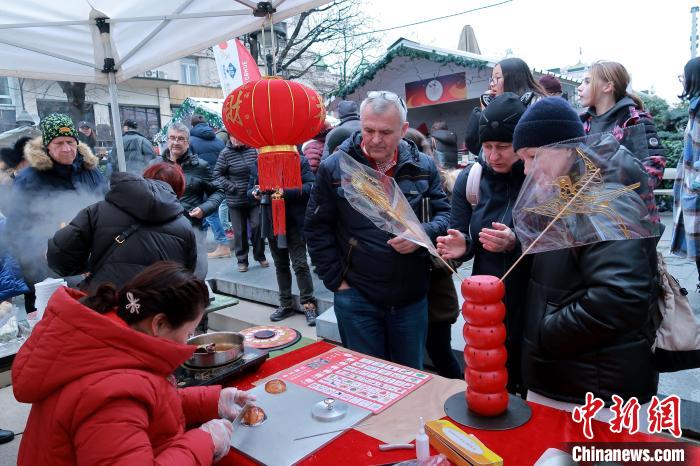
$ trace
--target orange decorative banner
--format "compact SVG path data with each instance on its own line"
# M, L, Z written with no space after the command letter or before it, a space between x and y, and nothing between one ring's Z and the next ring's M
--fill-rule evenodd
M408 108L413 108L467 99L466 73L462 72L409 83L405 84L406 103Z

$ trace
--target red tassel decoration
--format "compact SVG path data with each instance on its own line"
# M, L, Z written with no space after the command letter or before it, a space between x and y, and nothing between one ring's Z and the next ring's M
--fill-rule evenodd
M281 186L282 186L282 180L280 176L281 173L279 169L279 162L277 158L277 154L267 152L269 153L261 153L258 158L258 181L261 191L269 191L274 190Z
M300 168L301 164L300 155L296 152L293 153L286 153L284 158L282 160L282 174L283 182L282 187L285 189L302 189L301 171Z
M294 146L275 146L261 149L258 159L258 173L260 189L263 191L271 191L279 188L288 189L301 189L302 185L300 168L301 160ZM295 150L288 150L290 148Z
M284 199L278 194L274 194L272 198L273 232L275 236L280 235L286 235L286 215Z

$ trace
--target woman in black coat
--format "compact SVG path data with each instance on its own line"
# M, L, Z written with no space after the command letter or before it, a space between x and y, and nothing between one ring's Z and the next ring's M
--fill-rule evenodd
M478 202L473 207L467 197L467 181L476 164L461 172L455 183L452 199L451 221L447 236L437 237L438 251L444 258L463 262L474 258L472 275L484 275L503 276L519 256L521 251L513 230L512 210L525 177L522 164L512 147L513 130L526 107L518 95L509 92L495 98L480 116L479 134L483 150L483 158L480 162L482 172L478 182ZM504 301L507 311L505 322L507 333L506 347L508 354L508 392L524 394L520 372L520 344L522 336L523 297L527 286L529 261L523 261L505 281L506 295Z
M648 403L657 390L658 373L653 364L652 346L655 334L654 318L658 313L658 280L655 237L600 242L534 254L530 281L528 286L522 364L523 379L528 391L528 399L566 409L585 403L586 392L590 392L610 406L614 394L626 400L635 396L640 404ZM527 174L539 168L533 161L539 147L583 136L583 127L576 113L567 102L557 96L541 100L529 108L516 127L513 142L514 149L524 161ZM630 184L638 181L640 185L635 192L627 192L615 202L621 206L633 206L646 214L643 200L638 193L645 193L648 177L643 166L629 151L616 145L614 137L608 135L608 146L617 147L614 156L616 170L621 170ZM652 225L648 218L639 218L639 225ZM601 416L609 417L609 411Z
M229 142L219 155L213 174L215 182L224 189L226 196L226 202L229 208L229 215L234 233L234 245L239 271L245 273L248 269L248 259L249 249L247 229L249 225L252 233L253 257L263 267L270 266L265 256L265 242L260 233L260 203L249 198L247 192L250 177L258 158L256 150L241 143L232 136Z
M105 199L84 209L65 227L60 230L49 240L47 256L49 267L62 276L89 274L80 287L90 291L95 290L101 283L110 282L119 288L144 269L155 262L167 260L178 262L194 272L197 258L196 240L190 221L183 216L183 208L175 191L181 196L185 185L184 175L179 167L171 164L159 163L147 168L146 175L155 179L150 179L126 172L116 172L111 179L111 189L106 195Z

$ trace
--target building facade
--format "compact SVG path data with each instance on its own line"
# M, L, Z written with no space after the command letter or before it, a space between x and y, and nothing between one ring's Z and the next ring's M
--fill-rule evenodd
M221 88L215 60L211 48L145 72L118 85L118 97L121 120L134 119L139 125L138 131L150 139L154 137L163 125L169 122L174 112L187 97L220 99L225 97ZM85 84L85 100L81 110L77 108L69 100L58 82L49 80L21 79L10 77L0 77L0 133L16 127L18 118L24 108L36 123L50 113L59 112L71 115L75 121L86 120L96 129L99 150L109 151L113 143L109 93L106 85ZM337 77L321 65L316 66L299 81L317 90L323 97L327 97L337 84ZM264 67L261 63L260 68L264 75Z

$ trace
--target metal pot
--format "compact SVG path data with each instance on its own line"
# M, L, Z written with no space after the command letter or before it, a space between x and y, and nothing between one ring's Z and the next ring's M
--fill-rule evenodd
M217 366L232 362L242 357L244 350L244 338L241 334L233 332L214 332L196 336L188 340L186 344L198 346L210 344L221 345L232 345L228 349L211 353L194 353L191 358L186 361L187 366L198 368L204 368Z

